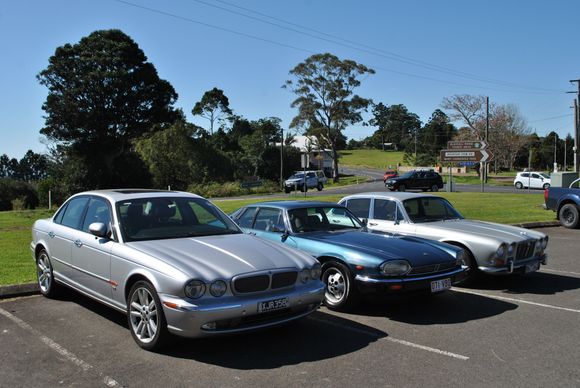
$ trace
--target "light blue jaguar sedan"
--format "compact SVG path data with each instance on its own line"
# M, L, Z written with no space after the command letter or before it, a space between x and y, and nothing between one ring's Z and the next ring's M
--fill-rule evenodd
M362 222L344 206L326 202L293 201L255 203L236 210L231 216L246 233L269 240L281 242L309 253L322 264L322 279L326 286L324 303L331 309L346 309L355 305L360 294L371 293L383 294L422 291L433 293L445 291L465 278L467 268L464 264L465 252L461 249L444 243L412 237L406 237L382 233L369 233Z

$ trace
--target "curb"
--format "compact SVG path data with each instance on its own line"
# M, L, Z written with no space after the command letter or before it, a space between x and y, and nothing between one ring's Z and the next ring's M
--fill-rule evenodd
M40 293L39 287L37 283L23 283L23 284L0 286L0 299L5 299L9 298L25 296L29 295L38 294Z
M539 228L552 227L556 227L560 226L560 225L559 221L545 221L541 222L530 222L526 223L512 224L512 226L523 227L521 228L532 229Z

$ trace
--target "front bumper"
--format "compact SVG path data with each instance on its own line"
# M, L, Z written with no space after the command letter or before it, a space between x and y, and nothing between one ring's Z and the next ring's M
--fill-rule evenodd
M373 278L366 276L356 275L355 280L361 293L377 293L384 294L403 293L419 291L431 291L431 282L448 278L450 279L452 285L456 285L466 279L468 270L466 266L450 271L430 275L410 277L394 278Z
M202 298L199 304L194 304L184 299L165 294L159 294L163 308L169 331L176 335L186 337L200 337L221 334L234 333L258 329L281 324L307 316L317 310L324 297L325 286L322 282L318 281L301 285L290 290L273 292L248 296L233 296L218 298ZM261 302L269 301L281 298L288 298L288 308L259 314L257 305ZM168 304L177 307L169 307Z
M508 274L517 273L521 274L528 273L526 269L538 263L542 265L546 265L548 260L548 256L545 252L544 254L524 260L518 261L509 261L506 265L498 267L486 266L479 266L478 269L483 272L487 274L496 275L504 275ZM539 264L537 269L539 271Z

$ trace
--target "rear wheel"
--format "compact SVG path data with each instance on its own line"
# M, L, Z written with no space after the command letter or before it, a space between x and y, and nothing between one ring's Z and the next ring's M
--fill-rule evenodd
M318 191L322 191L323 189L323 185L322 183L318 183L317 188Z
M523 184L520 182L516 182L515 185L516 189L521 189L523 188Z
M344 310L350 308L355 305L358 299L358 291L354 285L353 278L349 269L344 265L336 261L328 261L322 267L322 280L326 285L324 302L327 307L333 310Z
M130 290L127 302L127 316L130 330L133 338L140 347L149 350L156 350L160 348L167 342L169 336L161 303L156 291L152 284L147 281L137 281Z
M559 218L560 224L567 228L572 229L577 228L579 224L579 210L577 206L570 203L563 206L560 210L559 214Z
M54 278L53 271L50 259L46 250L43 249L38 253L36 263L38 284L41 292L45 297L52 298L58 294L59 290L59 285L55 284Z

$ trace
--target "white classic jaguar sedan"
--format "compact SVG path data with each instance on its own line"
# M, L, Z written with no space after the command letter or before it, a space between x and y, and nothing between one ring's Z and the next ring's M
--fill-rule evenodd
M531 230L502 224L465 219L447 199L434 195L415 193L385 193L379 192L352 195L340 199L339 204L346 206L359 218L366 220L368 229L372 230L413 236L440 241L461 247L466 251L468 264L472 270L470 276L479 272L492 274L530 273L540 269L540 264L547 264L546 250L549 239L545 234Z
M64 285L126 314L131 334L139 346L149 350L160 348L170 333L180 336L193 337L238 332L272 326L307 316L319 307L324 295L324 285L320 280L321 266L313 257L288 247L244 234L234 222L209 201L196 195L179 192L122 189L85 192L73 196L64 203L52 218L35 221L30 247L37 267L38 283L42 294L50 298Z

